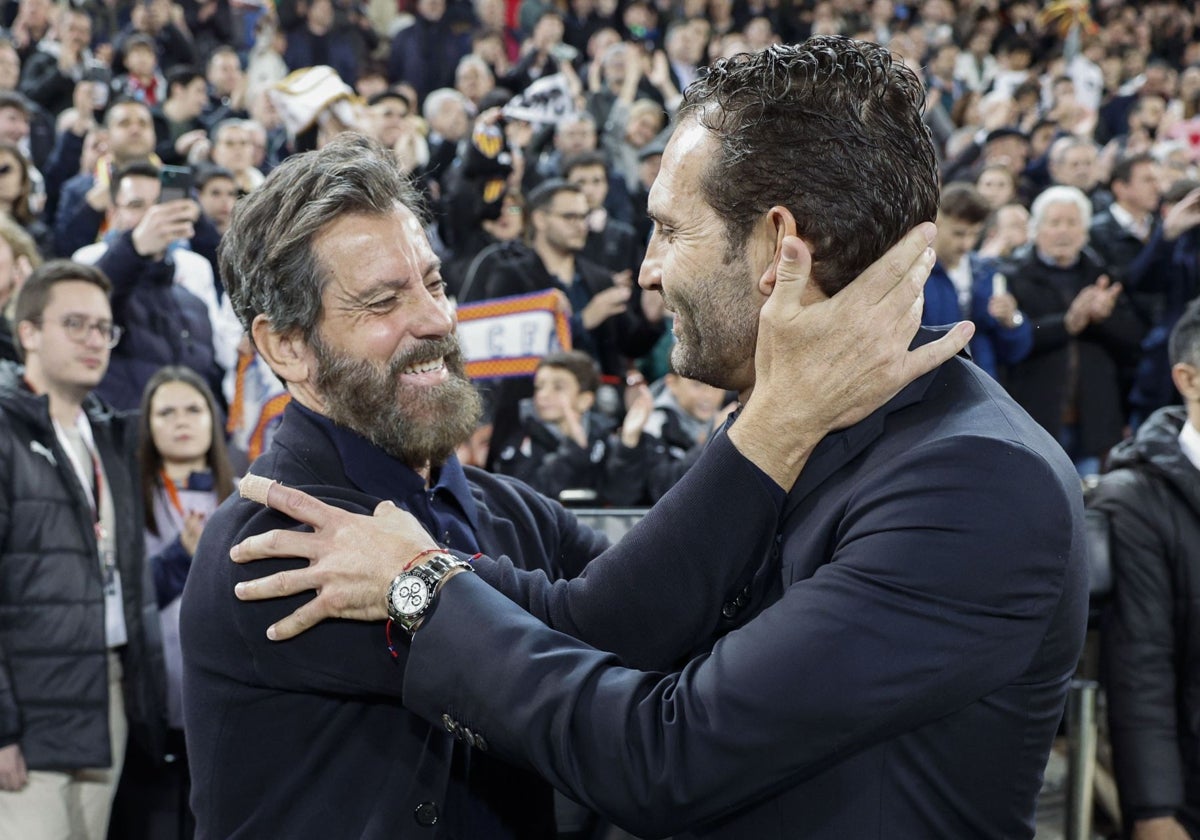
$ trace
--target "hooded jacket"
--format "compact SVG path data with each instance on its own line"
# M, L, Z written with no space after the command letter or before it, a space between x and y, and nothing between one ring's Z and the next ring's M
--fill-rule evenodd
M1104 651L1114 763L1122 810L1129 821L1171 814L1195 836L1200 836L1200 470L1184 456L1178 439L1187 415L1182 407L1167 407L1154 413L1133 439L1120 444L1111 451L1111 468L1088 502L1109 514L1110 546L1114 578L1114 600L1105 625Z
M89 501L52 426L47 397L33 394L23 383L22 369L10 362L0 363L0 747L18 743L30 770L63 770L111 766L103 583ZM142 527L131 454L135 426L93 397L84 403L115 508L118 564L123 594L128 643L119 649L124 671L124 697L130 732L157 756L164 725L165 682L155 592L144 560Z

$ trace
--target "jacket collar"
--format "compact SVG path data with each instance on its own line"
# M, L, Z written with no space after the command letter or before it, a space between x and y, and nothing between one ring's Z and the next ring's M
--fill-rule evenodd
M817 445L788 496L782 518L786 519L814 489L820 486L834 473L857 456L882 435L885 423L891 415L922 400L939 372L940 366L912 381L890 400L863 420L847 428L830 433ZM939 328L921 327L910 346L910 350L925 345L941 337L950 327ZM970 358L966 354L960 353L963 358Z

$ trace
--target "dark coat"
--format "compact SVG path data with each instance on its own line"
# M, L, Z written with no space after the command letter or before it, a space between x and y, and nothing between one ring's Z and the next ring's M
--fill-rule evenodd
M648 446L629 448L620 443L616 433L616 422L597 411L587 411L583 419L589 444L585 449L538 419L529 400L522 400L520 413L522 422L517 434L508 440L494 442L499 454L496 465L496 472L517 478L551 499L559 499L563 491L582 489L596 491L594 506L611 505L633 505L642 502L642 486L647 466Z
M566 286L548 272L538 254L530 247L520 242L507 242L496 246L480 256L476 264L473 278L468 278L469 286L463 288L461 302L466 303L558 288L571 296ZM591 330L583 329L578 306L571 319L572 335L575 348L588 352L596 358L603 374L624 376L625 367L621 357L637 358L649 351L662 334L664 325L649 323L640 311L639 290L636 286L625 313L610 318ZM587 300L613 285L611 271L578 257L574 263Z
M471 27L469 21L453 17L448 13L436 22L417 16L411 25L396 33L391 44L387 66L387 78L390 83L407 82L413 86L422 102L429 93L435 89L454 86L454 78L458 62L471 51L470 33Z
M477 576L460 575L443 587L436 610L412 640L405 677L404 704L427 719L449 718L485 739L498 754L528 761L552 783L641 837L685 836L752 839L1031 838L1041 778L1083 642L1088 600L1079 478L1059 446L976 367L955 359L913 383L865 421L823 439L779 513L763 478L720 434L669 494L579 581L552 589L511 573L516 592L496 593ZM737 580L748 563L757 575L739 595ZM679 667L698 641L701 655Z
M184 661L184 712L199 838L454 838L553 838L550 789L527 773L491 762L490 755L456 740L441 723L426 724L399 705L407 647L396 635L398 661L389 656L383 622L328 621L288 642L274 644L265 637L265 629L309 599L309 595L243 604L232 597L237 582L303 564L294 560L272 560L241 567L228 560L229 547L251 535L296 524L273 511L235 496L223 503L204 532L184 592L181 621ZM565 510L514 480L466 469L479 520L474 531L481 548L556 577L575 573L608 542L579 524ZM273 477L348 510L369 515L380 500L355 489L327 432L291 404L268 451L251 466L255 474ZM441 815L431 829L429 817Z
M1117 446L1110 457L1111 472L1102 477L1088 504L1108 513L1114 585L1113 601L1103 630L1110 735L1122 812L1126 821L1173 814L1195 836L1200 836L1200 471L1182 452L1178 438L1187 414L1179 407L1161 409L1139 428L1136 437Z
M131 233L125 232L117 237L96 264L114 284L111 297L114 322L126 331L119 344L113 349L108 370L96 393L117 408L133 409L139 405L144 387L156 371L166 365L181 365L191 368L207 382L215 394L221 394L222 373L215 360L211 321L205 303L174 281L175 266L170 257L157 261L141 257L133 248Z
M1064 325L1065 314L1077 293L1105 273L1105 268L1085 248L1077 265L1064 270L1045 263L1029 247L1014 260L1001 266L1022 312L1033 325L1033 349L1023 361L1009 368L1006 384L1013 398L1056 438L1061 433L1066 402L1070 397L1068 382L1073 358L1078 358L1076 403L1082 453L1100 456L1121 439L1125 422L1123 398L1127 391L1127 378L1136 360L1145 327L1132 310L1124 294L1120 296L1110 318L1098 324L1091 324L1075 337L1069 336Z
M1164 252L1169 252L1170 246L1164 243L1161 223L1156 223L1146 243L1122 226L1112 214L1111 208L1094 216L1089 232L1089 246L1099 258L1111 281L1123 283L1135 313L1147 327L1161 319L1162 294L1146 288L1146 278Z
M30 770L61 770L111 766L103 583L89 501L53 428L46 396L36 396L23 385L21 368L6 361L0 367L0 605L0 746L18 743ZM85 405L115 508L118 564L120 569L128 642L120 651L124 673L124 698L132 735L157 756L165 730L165 677L155 592L143 554L143 526L133 462L134 424L91 397Z

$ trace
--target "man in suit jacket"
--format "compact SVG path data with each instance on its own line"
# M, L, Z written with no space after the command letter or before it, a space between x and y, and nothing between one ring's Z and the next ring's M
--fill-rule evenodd
M1087 591L1078 478L1059 447L981 371L956 359L912 382L875 413L830 419L814 406L843 389L841 378L820 375L832 349L813 336L808 314L832 305L856 325L876 317L855 276L913 224L937 212L936 164L928 133L920 124L921 84L882 48L838 38L815 38L798 47L777 47L724 62L690 89L649 201L656 228L639 282L663 294L679 340L671 360L681 374L740 391L746 407L703 457L748 461L766 473L728 471L711 492L722 500L758 499L752 516L721 519L744 536L746 553L671 551L671 542L714 527L706 509L646 520L667 547L652 557L612 552L577 581L551 587L502 563L444 575L416 623L393 600L390 612L414 632L404 677L406 706L486 743L490 751L528 763L557 785L637 834L746 838L1033 837L1035 796L1083 639ZM321 558L313 569L270 578L239 593L254 598L321 585L321 595L274 629L281 639L326 614L351 580L368 596L354 607L378 616L388 573L398 587L419 573L388 558L433 546L403 514L387 508L368 521L303 502L317 536L287 539L288 554ZM272 555L272 535L241 545L236 559ZM270 487L271 504L297 511L297 494ZM679 624L691 630L692 650L680 657Z

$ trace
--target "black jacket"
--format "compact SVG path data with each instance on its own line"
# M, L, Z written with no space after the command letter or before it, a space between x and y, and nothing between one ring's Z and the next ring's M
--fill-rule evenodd
M21 369L8 361L0 365L0 694L0 747L18 742L29 770L58 770L111 766L103 585L89 503L52 426L47 398L36 396L23 385ZM132 452L134 425L92 397L85 405L113 499L117 521L117 557L121 575L128 642L121 650L126 711L131 731L152 754L158 755L165 724L165 683L156 596L143 555L143 520L139 508Z
M474 267L474 274L465 281L460 297L462 303L541 291L552 288L566 289L562 283L548 272L540 257L531 247L519 242L507 242L481 253ZM641 313L639 291L635 284L634 292L624 313L610 318L591 330L583 330L577 310L572 317L572 334L576 347L592 354L599 363L602 373L624 377L625 368L621 357L636 358L648 352L663 333L663 324L651 324ZM578 257L575 262L578 281L583 284L589 298L613 285L611 271Z
M1168 407L1153 414L1133 439L1115 447L1109 459L1113 471L1104 476L1088 504L1107 512L1110 522L1110 546L1114 577L1114 599L1105 624L1104 649L1111 742L1122 811L1128 821L1172 814L1195 836L1200 836L1200 470L1183 455L1178 438L1187 414L1181 407Z
M1082 451L1087 455L1101 455L1121 439L1124 424L1123 397L1127 390L1125 372L1131 372L1145 329L1122 294L1108 320L1087 326L1078 336L1069 336L1064 325L1065 313L1080 290L1096 281L1105 271L1097 258L1085 249L1075 267L1064 269L1046 264L1029 247L1000 268L1009 278L1009 287L1024 314L1033 324L1033 347L1028 358L1009 368L1005 383L1010 393L1027 412L1054 436L1060 435L1073 381Z
M408 645L392 627L398 660L389 656L383 622L328 621L288 642L274 643L265 638L265 628L311 598L311 593L272 601L238 602L232 596L234 583L300 565L300 560L267 560L241 567L229 561L229 547L250 535L297 524L272 510L233 496L220 507L205 530L184 590L181 621L184 661L184 713L199 838L415 838L468 840L554 837L550 789L527 772L493 762L489 752L469 748L439 725L429 725L409 713L400 703ZM474 533L481 551L510 557L522 567L544 569L553 578L576 574L608 541L581 526L564 510L514 480L466 468L478 519ZM369 515L380 500L355 488L327 431L293 404L288 406L270 449L252 465L252 471L302 489L338 507Z
M558 499L566 490L590 490L596 493L593 504L627 506L639 504L642 500L642 487L647 465L648 445L642 443L632 448L622 445L615 432L616 424L612 419L596 411L589 411L582 417L589 444L586 449L540 420L534 412L530 400L525 399L520 406L521 424L518 434L506 441L499 441L496 471L521 480L551 499Z

